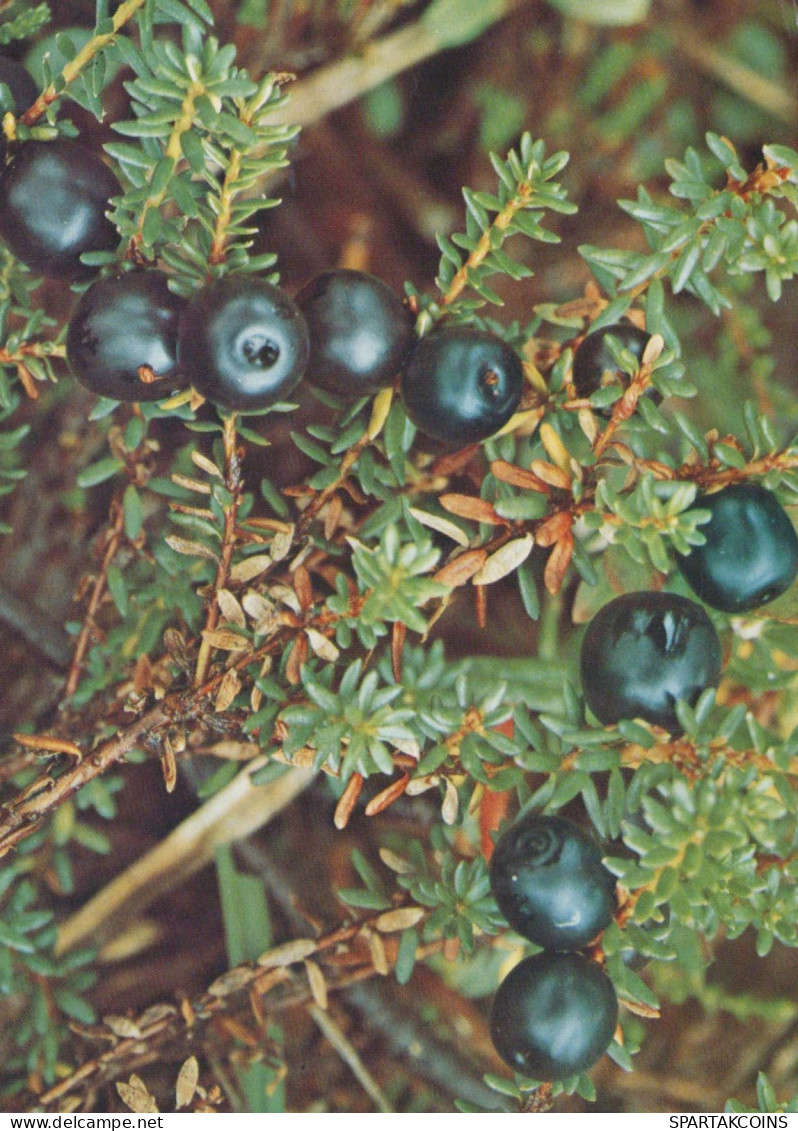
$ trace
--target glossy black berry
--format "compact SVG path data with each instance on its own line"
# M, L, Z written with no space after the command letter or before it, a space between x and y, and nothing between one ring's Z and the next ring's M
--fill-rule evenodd
M772 492L757 484L744 483L733 485L697 500L695 505L711 512L710 520L698 528L707 540L704 545L694 547L689 555L678 557L680 570L696 594L711 607L733 613L754 609L776 598L792 586L798 572L798 537L787 513Z
M587 398L606 385L620 385L625 388L629 382L629 376L619 368L606 342L607 335L614 337L622 348L630 351L639 363L651 336L630 322L625 321L607 326L587 336L575 352L573 364L572 380L578 398Z
M644 591L628 594L612 600L595 615L588 627L582 643L580 659L582 686L588 706L604 725L638 717L665 728L674 736L682 733L674 708L677 699L694 703L704 689L718 683L721 667L721 647L716 631L703 608L689 599L670 593Z
M566 818L531 813L520 820L503 834L497 843L490 864L491 890L502 913L515 931L540 946L550 950L577 950L587 945L611 922L616 907L615 878L601 863L601 850L593 837Z
M497 1052L512 1069L539 1081L557 1081L586 1070L602 1057L611 1041L617 1025L618 1003L614 987L599 965L580 954L544 953L522 960L499 986L494 1001L490 1021L491 1035Z
M66 342L68 362L76 378L93 392L119 401L148 401L160 399L173 391L181 382L177 372L177 339L179 314L185 303L170 291L164 274L154 270L98 279L81 297L70 320ZM149 382L150 372L157 379Z
M33 103L38 95L38 88L34 79L22 64L8 57L0 56L0 82L8 88L14 106L4 106L5 111L11 110L16 117L20 117Z
M448 444L464 445L486 439L504 426L518 409L523 386L523 372L520 357L508 344L492 333L474 328L458 326L435 331L420 341L413 350L401 376L401 393L408 416L421 431Z
M308 330L304 319L295 303L278 288L253 276L230 275L200 290L190 301L180 320L178 355L181 368L195 388L213 403L227 410L251 411L267 407L288 397L302 378L309 358Z
M15 255L34 271L57 277L78 277L92 274L79 262L82 253L113 250L119 243L118 233L106 215L110 198L122 192L118 179L96 154L76 141L60 138L50 142L28 141L21 146L0 178L0 235Z
M414 341L412 321L398 296L380 279L356 270L341 269L322 273L309 282L296 296L296 301L308 324L310 344L310 360L306 376L310 383L338 395L354 398L366 395L391 384L397 375Z

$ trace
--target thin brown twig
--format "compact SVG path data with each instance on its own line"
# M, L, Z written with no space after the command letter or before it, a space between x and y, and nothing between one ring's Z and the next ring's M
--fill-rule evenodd
M108 578L108 571L118 552L124 535L124 510L121 499L117 496L112 503L111 523L106 533L106 543L99 569L93 585L91 594L65 682L64 695L68 698L72 697L77 689L85 656L96 628L95 618L106 591Z
M77 765L55 778L47 771L16 797L0 805L0 858L36 829L43 820L90 781L105 772L138 746L151 747L158 745L168 727L197 721L229 669L211 675L201 686L168 695L155 707L147 711L135 722L102 745ZM339 616L324 608L318 615L299 625L282 626L271 638L255 650L247 652L231 665L237 672L285 647L294 635L311 626L323 633L331 633ZM357 609L352 608L347 615L356 615Z
M105 35L93 36L65 65L59 77L63 79L64 86L68 86L92 60L100 52L113 42L116 34L144 3L146 0L123 0L113 17L113 31ZM51 83L21 117L19 121L28 126L34 125L45 113L48 107L62 95L64 87L57 91L55 84Z
M290 973L291 953L277 959L277 951L284 949L291 951L292 943L261 957L258 963L246 963L232 969L190 1004L190 1009L179 1011L171 1006L160 1009L154 1020L147 1023L145 1013L137 1036L114 1041L113 1045L36 1099L37 1107L51 1108L72 1093L88 1090L127 1075L142 1066L166 1059L171 1048L176 1046L179 1057L185 1057L190 1047L201 1047L215 1020L236 1014L247 1007L242 999L245 991L261 999L269 1012L277 1012L312 1001L313 995L306 975ZM361 944L364 930L373 929L380 915L341 927L304 946L305 956L312 953L316 962L323 963L327 988L336 991L373 976L377 972L369 948ZM445 940L436 940L418 947L417 958L422 959L440 951ZM99 1028L91 1033L103 1039L113 1038L112 1032ZM395 963L399 947L393 946L387 956L389 964Z
M43 819L71 797L86 784L121 760L141 743L151 739L172 720L172 715L177 703L165 700L160 704L148 711L135 723L120 734L101 745L98 749L58 777L45 773L15 799L0 806L0 857L4 856L23 839L37 828Z
M506 231L516 214L526 206L532 193L532 186L527 182L523 182L519 187L517 192L504 206L492 221L490 229L482 234L477 245L469 255L466 261L455 274L441 301L442 306L448 306L457 299L469 283L469 273L474 271L492 251L492 232L497 231Z
M342 486L360 456L373 439L367 430L344 454L340 464L338 474L335 480L316 495L302 513L297 523L297 533L304 532L323 507Z

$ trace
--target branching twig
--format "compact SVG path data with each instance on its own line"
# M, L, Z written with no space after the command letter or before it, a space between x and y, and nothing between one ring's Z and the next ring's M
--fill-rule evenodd
M106 34L92 37L64 67L61 76L65 86L69 85L94 58L114 40L116 34L144 3L146 0L123 0L113 17L113 32ZM33 125L44 115L48 108L63 92L63 87L58 91L55 84L50 84L38 97L31 107L21 116L20 121L27 126Z
M137 1036L119 1040L105 1027L91 1030L91 1035L114 1041L111 1047L37 1098L36 1106L51 1110L68 1095L91 1089L120 1078L145 1065L164 1060L173 1047L182 1059L191 1048L201 1047L215 1019L240 1013L254 998L272 1013L310 1002L313 994L305 974L291 974L290 966L311 955L322 966L327 988L335 992L377 973L371 952L364 940L364 932L378 930L380 916L376 915L366 920L339 928L316 940L296 940L262 956L258 963L246 963L236 967L215 981L208 991L184 1005L181 1011L167 1006L159 1009L151 1022L143 1015ZM417 958L422 959L440 951L444 945L444 939L418 946ZM386 961L391 966L396 960L398 946L384 947Z

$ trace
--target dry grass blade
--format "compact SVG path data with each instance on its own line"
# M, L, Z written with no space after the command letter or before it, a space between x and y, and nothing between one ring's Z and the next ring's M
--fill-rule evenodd
M88 942L104 942L111 938L155 900L178 885L210 861L216 847L245 837L266 824L295 799L312 781L314 775L309 770L292 769L265 785L252 785L250 773L268 761L263 757L255 760L228 785L182 823L156 847L123 872L63 924L59 931L57 949L61 953Z
M352 1071L359 1082L381 1112L389 1114L393 1110L384 1094L366 1067L357 1051L328 1013L315 1005L309 1008L308 1012L321 1031Z

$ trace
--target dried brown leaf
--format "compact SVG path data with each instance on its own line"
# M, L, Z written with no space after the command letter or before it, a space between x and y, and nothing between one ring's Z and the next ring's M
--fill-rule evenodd
M632 1013L647 1019L658 1019L661 1015L659 1009L647 1005L639 1001L633 1001L619 995L619 999L626 1008Z
M201 543L190 541L177 536L167 536L164 540L168 546L176 552L183 555L204 558L215 562L218 560L215 552L208 547Z
M227 589L220 589L217 594L217 600L223 619L227 622L241 628L246 628L246 619L244 611L237 598Z
M334 814L334 824L337 829L342 830L346 827L362 790L364 779L360 773L355 772L349 780L336 806Z
M574 545L573 538L569 533L556 543L547 561L544 571L544 584L548 592L554 596L558 593L571 560Z
M307 660L309 648L307 637L302 635L295 638L290 648L290 652L286 664L286 677L289 683L294 686L298 685L301 681L301 668Z
M566 473L569 473L571 457L560 436L551 424L545 422L540 425L540 437L544 447L551 460Z
M365 936L368 945L373 966L376 973L384 976L388 975L390 968L388 961L384 943L379 934L365 927L361 933Z
M160 759L166 792L171 794L174 790L177 782L177 767L174 748L172 743L168 734L164 738Z
M343 513L343 502L340 496L335 494L331 499L324 515L324 536L328 541L332 539L339 524Z
M418 778L412 778L405 791L408 796L416 796L428 791L437 786L440 780L439 775L435 774L431 774Z
M411 874L415 871L415 867L408 861L391 850L386 848L379 848L379 854L380 858L385 865L391 870L400 875L407 875Z
M254 623L253 626L255 634L259 636L270 635L281 625L280 615L274 602L254 591L249 591L242 597L242 605L246 613Z
M580 428L592 446L595 442L599 433L598 423L595 415L589 408L583 408L578 410L578 420Z
M317 951L317 943L311 939L296 939L268 950L258 958L258 965L266 969L288 966L298 962L303 962Z
M134 1038L139 1038L141 1035L141 1030L138 1024L132 1020L123 1016L117 1015L107 1015L102 1019L105 1026L116 1036L123 1039Z
M452 782L447 779L445 786L445 793L441 809L441 813L444 823L451 826L456 822L459 810L459 800L456 788Z
M410 780L409 774L405 774L372 798L365 808L365 816L370 817L381 813L397 800L405 791Z
M474 576L472 580L474 585L486 585L494 583L511 573L530 556L535 541L534 536L530 533L521 538L512 540L497 550L489 557L484 565Z
M192 451L191 456L192 460L196 466L210 475L221 480L224 478L222 471L216 464L201 453L197 451Z
M384 912L374 922L375 929L383 933L390 933L402 931L416 926L424 917L426 913L424 909L419 907L406 907Z
M439 498L439 502L444 509L459 516L474 521L494 525L508 525L507 520L498 514L491 503L478 497L454 493L444 493Z
M294 534L294 528L292 525L288 531L278 531L272 540L270 547L270 551L274 561L281 561L290 553L293 542Z
M459 526L444 517L432 514L417 508L409 508L409 512L419 523L444 535L465 548L469 543L469 537Z
M181 667L185 669L189 668L191 664L191 658L187 642L185 638L179 630L172 628L168 628L164 631L163 638L164 647L174 661Z
M128 1083L120 1082L116 1084L117 1091L122 1101L129 1109L138 1114L159 1114L159 1110L154 1099L140 1078L134 1074L130 1078Z
M537 459L532 461L530 465L532 472L547 484L553 487L565 490L570 490L571 484L571 477L560 467L546 461Z
M311 993L315 1002L321 1010L326 1011L328 1006L328 996L326 980L320 967L314 961L306 960L304 964Z
M313 596L311 579L307 569L304 565L298 565L293 573L293 587L299 601L301 611L306 611L313 605Z
M435 460L430 469L431 474L446 477L458 472L465 468L480 450L480 444L472 444L456 452L444 455Z
M333 663L339 658L340 651L336 645L327 637L316 629L308 628L305 631L311 649L315 655L326 662Z
M234 667L225 672L217 693L214 705L214 709L216 713L222 713L228 709L236 697L242 686L241 680Z
M204 494L210 494L211 489L209 484L174 472L170 477L172 482L193 492Z
M243 636L228 630L220 629L222 630L203 630L202 635L212 647L231 652L246 650L250 647L250 642Z
M269 554L257 554L242 560L230 569L230 579L239 583L247 583L267 570L273 563L274 559Z
M488 557L487 551L482 548L466 551L447 563L436 572L432 579L453 589L463 585L473 577L484 564Z
M177 1078L175 1090L176 1098L176 1109L178 1110L189 1105L192 1101L196 1092L199 1079L199 1065L196 1057L191 1056L182 1065Z
M548 485L532 472L503 460L496 460L491 463L491 471L495 478L501 481L520 488L548 495L549 491Z
M160 1023L173 1016L177 1013L177 1007L168 1003L157 1003L143 1012L138 1019L138 1025L143 1030Z
M208 992L211 996L220 998L228 996L243 988L252 981L253 971L247 967L236 967L216 979L208 988Z
M658 333L654 333L649 339L644 349L641 360L641 366L652 366L660 356L664 348L665 344L663 336Z
M535 539L538 544L545 547L553 545L570 533L572 522L570 512L560 511L548 517L537 526L535 532Z
M301 608L297 597L292 587L279 583L275 583L269 587L269 595L276 601L284 605L297 614L301 613Z
M403 622L399 621L395 621L392 626L391 639L391 655L392 671L394 678L399 685L402 681L402 666L403 652L406 636L407 629Z

